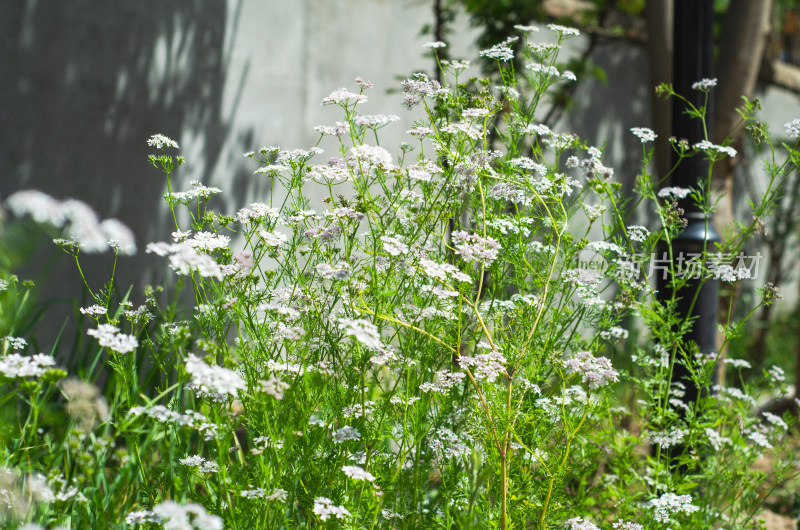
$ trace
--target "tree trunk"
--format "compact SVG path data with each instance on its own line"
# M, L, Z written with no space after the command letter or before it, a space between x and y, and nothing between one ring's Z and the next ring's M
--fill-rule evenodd
M716 75L719 82L714 95L715 100L712 129L712 142L720 143L729 137L733 140L733 146L741 153L743 129L734 130L740 118L735 109L742 105L741 95L752 98L771 28L771 18L773 7L773 0L731 0L724 22L716 66ZM736 159L728 158L717 164L714 179L714 188L717 193L724 193L724 197L715 216L715 223L720 234L724 234L726 228L733 220L733 188Z

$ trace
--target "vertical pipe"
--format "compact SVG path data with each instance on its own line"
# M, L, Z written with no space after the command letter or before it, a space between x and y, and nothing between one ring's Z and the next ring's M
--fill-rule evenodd
M675 92L686 98L696 107L703 106L706 94L692 88L692 84L704 78L712 78L713 46L713 0L674 0L673 57L673 87ZM697 278L689 281L678 293L678 315L681 320L696 317L693 327L683 338L686 342L692 341L696 343L701 354L716 352L716 336L718 301L718 280ZM701 212L691 199L687 198L678 203L684 210L688 225L672 242L673 259L677 261L676 265L684 263L694 254L700 254L705 247L710 253L720 238L713 228L710 216ZM689 116L685 113L686 103L676 98L672 98L672 135L679 139L685 139L692 145L706 138L701 120ZM702 153L682 161L671 177L671 186L698 188L699 183L705 183L708 177L709 162ZM690 379L688 369L676 363L673 373L672 382L682 382L686 390L682 399L686 404L693 403L701 390ZM664 300L671 299L672 289L667 287L665 281L659 276L659 296ZM709 96L706 123L710 126L712 122L712 92ZM700 290L692 308L692 302L699 287ZM673 166L679 155L673 153ZM709 129L708 138L712 135Z

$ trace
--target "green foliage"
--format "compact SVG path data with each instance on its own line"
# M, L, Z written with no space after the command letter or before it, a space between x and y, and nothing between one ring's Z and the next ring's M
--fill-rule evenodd
M633 129L642 142L642 166L634 198L623 197L601 150L572 134L555 132L538 122L539 105L547 90L568 78L556 68L558 47L575 30L554 26L556 44L520 47L534 68L515 69L507 46L494 49L501 88L477 78L463 79L464 64L442 63L441 84L421 75L403 82L405 105L425 110L411 132L415 145L397 158L379 144L379 130L392 120L360 113L369 84L359 79L360 91L337 90L322 101L338 109L337 126L320 130L337 138L340 157L316 164L320 151L267 148L248 154L272 183L268 196L228 217L211 209L217 189L194 183L192 191L173 192L172 181L185 159L168 154L178 143L156 134L151 163L165 175L174 241L149 244L147 250L165 258L178 277L175 293L151 286L141 307L115 297L113 277L81 312L88 320L95 365L79 379L61 369L47 355L34 355L16 336L4 339L0 387L0 485L14 501L0 516L8 528L26 522L87 528L190 526L201 528L597 528L595 524L636 529L747 527L763 501L761 483L778 484L793 472L786 422L778 416L755 415L755 395L783 386L778 369L738 387L720 387L684 402L680 385L710 388L717 357L684 338L695 322L677 314L680 293L692 281L670 253L666 293L658 297L646 274L659 243L668 245L686 224L676 199L689 196L706 216L714 208L706 192L715 162L736 154L727 146L673 144L681 159L704 155L712 166L698 189L664 189L648 172L653 131ZM711 263L717 249L706 246L698 259L699 286L715 277L732 284L748 271ZM740 249L770 205L758 203L753 224L739 226L724 250ZM78 240L62 246L79 263L85 243ZM772 475L754 469L763 453L773 458ZM727 321L725 344L741 332L741 322ZM325 212L313 209L311 189L324 196ZM755 309L774 300L775 292L765 286ZM634 210L653 220L647 227L631 224ZM689 380L673 382L676 366L687 370ZM706 105L690 109L698 119L706 119ZM190 222L181 227L176 210L184 210ZM101 364L110 371L105 381L96 379ZM773 172L776 179L792 162Z

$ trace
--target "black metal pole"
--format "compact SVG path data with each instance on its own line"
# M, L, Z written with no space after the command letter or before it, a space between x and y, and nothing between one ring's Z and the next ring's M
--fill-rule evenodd
M675 92L688 99L696 107L701 107L705 100L705 93L691 88L693 83L712 76L713 48L713 0L674 0L674 28L673 87ZM709 354L716 351L716 337L718 302L718 280L691 279L677 294L679 318L683 319L696 317L692 329L683 337L685 341L695 341L701 354ZM711 221L688 197L678 203L684 210L688 225L672 242L673 259L683 264L693 255L699 255L705 249L710 252L719 238L711 223ZM699 119L688 116L685 112L686 104L677 98L672 98L672 135L678 139L686 139L691 146L705 139L703 125ZM697 188L699 183L706 183L710 164L702 153L681 162L671 177L671 186ZM680 364L675 364L672 382L681 382L685 387L684 404L694 403L701 389L693 383L686 368ZM671 298L672 291L659 274L659 295L663 301ZM706 122L710 127L711 97L713 90L709 96L709 111L706 115ZM703 284L692 307L696 291ZM673 166L679 156L674 153Z

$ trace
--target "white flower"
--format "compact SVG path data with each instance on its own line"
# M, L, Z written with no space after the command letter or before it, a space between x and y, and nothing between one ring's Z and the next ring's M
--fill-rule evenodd
M27 340L23 338L19 337L8 336L4 338L4 340L10 349L22 350L28 345Z
M400 118L394 115L375 114L377 115L356 115L353 121L357 124L366 127L379 127L399 120Z
M434 437L430 440L429 445L430 449L441 454L446 458L455 458L470 455L472 451L471 447L463 440L450 430L446 428L438 428ZM467 437L467 441L473 441Z
M645 530L644 526L637 523L629 522L623 520L612 523L612 529L617 530Z
M352 100L359 104L367 101L367 96L362 94L357 94L349 91L345 88L340 88L336 90L322 100L323 105L343 103L348 104Z
M786 132L790 138L795 139L800 135L800 119L796 119L785 124Z
M379 146L372 146L364 144L350 148L350 154L363 163L370 164L385 169L391 169L395 167L393 163L392 155L385 149Z
M713 87L717 86L717 78L708 79L710 78L704 78L692 84L692 89L697 90L706 91Z
M721 436L718 432L710 428L705 428L705 434L708 439L708 441L716 451L719 451L722 446L726 443L730 444L732 442L729 438Z
M707 140L703 140L693 145L694 149L700 150L705 152L713 156L720 154L725 154L734 159L737 155L737 152L734 148L726 146L722 146L718 145L712 143Z
M489 115L489 110L484 108L468 108L462 112L463 117L483 117Z
M785 373L783 369L774 365L767 371L769 378L777 382L781 382L785 381Z
M62 209L59 201L48 195L37 190L24 190L13 193L7 200L6 204L11 211L17 216L21 216L30 215L37 223L48 223L60 228L64 225L66 218Z
M55 496L45 476L41 474L38 473L28 476L28 489L30 493L36 501L44 503L51 503L55 501Z
M511 37L502 43L494 45L490 49L481 51L480 56L505 62L513 59L514 55L513 50L508 46L519 38L517 37Z
M131 353L138 345L138 341L135 336L131 335L122 334L118 328L111 324L99 324L97 329L93 329L87 330L87 334L98 339L100 346L107 348L119 353Z
M216 187L209 187L202 184L198 180L193 180L189 182L193 189L182 192L176 192L172 194L172 197L179 202L187 205L199 198L207 200L217 194L222 193L222 190Z
M100 224L100 229L105 234L107 245L118 254L127 255L135 255L137 250L134 233L124 224L116 219L105 219Z
M768 422L784 430L788 430L788 425L778 416L772 413L764 411L762 414Z
M171 139L161 134L153 134L147 141L147 145L156 147L157 149L161 149L164 147L170 147L178 149L179 147L178 143Z
M568 520L567 519L567 523L569 530L600 530L600 528L593 523L587 520L585 521L580 517L575 517Z
M209 232L198 232L194 234L193 238L186 241L187 244L198 250L210 252L221 249L226 249L230 243L230 238L226 236Z
M270 501L276 500L280 502L284 502L286 500L288 493L287 491L280 488L278 488L273 491L274 492L266 497L265 496L265 500Z
M249 207L240 209L235 216L240 223L245 224L262 221L266 220L271 221L276 219L280 216L277 210L262 203L252 203Z
M640 139L642 143L654 141L657 136L651 129L647 128L634 127L629 130Z
M105 307L98 305L93 305L86 308L80 308L80 312L83 314L87 314L93 316L98 316L107 314L107 310Z
M274 231L269 232L263 229L258 230L258 235L262 240L266 247L274 248L276 249L283 245L288 239L284 234Z
M430 392L445 394L454 386L462 381L466 378L466 374L462 372L451 372L445 369L443 369L436 372L436 382L432 383L424 383L419 386L419 390L425 393ZM465 359L465 356L461 356L458 361L462 363Z
M567 374L578 373L581 377L583 382L589 384L589 388L594 389L607 385L618 380L618 372L613 368L609 359L605 357L595 358L591 352L587 351L581 351L576 353L568 359L564 361L564 366Z
M658 198L677 199L683 199L688 196L691 192L690 188L676 187L666 187L661 189L658 193Z
M217 432L217 426L209 421L204 415L197 411L187 410L184 415L168 408L162 405L157 405L150 408L138 407L131 408L128 413L133 416L137 416L144 415L162 423L168 423L180 426L185 426L197 430L204 435L206 441L214 440Z
M314 127L314 130L322 135L335 136L340 136L346 134L350 131L350 127L349 123L338 121L334 126L320 125Z
M690 495L676 495L672 493L665 493L659 498L653 499L645 505L655 509L654 519L658 522L670 522L670 515L678 513L690 514L699 510L697 506L691 504L692 499Z
M376 326L372 323L363 319L356 319L340 318L338 322L340 328L344 330L346 335L354 337L368 349L373 350L379 349L383 347L380 334Z
M482 237L476 234L469 234L464 231L457 231L452 233L452 240L457 252L465 261L472 262L478 262L488 266L497 258L500 247L499 243L492 237Z
M186 370L192 377L191 383L186 387L195 390L197 397L207 397L216 401L223 401L229 396L236 397L237 391L246 389L246 383L237 372L220 366L211 366L190 352L186 362Z
M200 473L214 473L218 472L219 468L218 464L215 462L207 460L197 455L184 458L179 460L179 463L188 467L196 467Z
M135 237L129 228L116 219L110 219L100 222L94 210L82 201L71 199L60 202L46 194L33 190L25 190L13 194L6 203L11 211L18 216L29 215L37 222L51 224L58 228L64 228L64 233L67 238L75 241L82 251L90 253L104 252L111 248L119 254L132 255L136 253Z
M168 500L153 507L153 513L160 518L165 530L188 530L194 528L201 530L223 530L223 522L221 518L212 514L208 514L204 508L200 505L195 503L189 503L185 505L180 505L172 500Z
M391 236L381 236L380 240L382 241L384 250L388 253L393 256L398 256L404 254L408 252L409 247L399 239L395 237Z
M366 471L362 468L358 466L343 466L342 471L350 478L357 480L362 480L372 482L375 480L375 477L370 473Z
M747 361L742 359L735 359L727 358L724 361L725 364L731 365L735 368L747 368L747 369L751 368L751 364Z
M322 521L325 521L332 516L334 516L338 519L342 519L346 516L351 515L349 511L342 506L337 506L333 505L331 500L325 497L317 497L314 501L313 512L319 516Z
M418 138L422 138L426 136L434 133L434 129L427 127L420 126L406 131L406 133Z
M127 515L125 520L126 524L131 525L143 524L148 523L154 523L159 524L162 519L151 510L140 510L131 512Z
M564 36L579 36L581 32L577 29L560 25L554 24L550 24L547 26L551 31L559 33Z
M169 256L170 266L177 274L183 275L187 275L196 270L199 275L205 277L212 277L222 281L224 277L222 269L216 261L210 255L198 253L191 241L185 241L180 243L168 244L163 242L151 243L147 245L146 252L151 252L161 256ZM220 242L218 239L212 244L216 244ZM203 240L198 244L204 244Z
M658 445L663 448L667 448L675 446L681 443L684 438L688 433L688 431L684 429L675 429L671 431L659 432L652 432L648 434L647 438L649 442L655 445Z
M259 390L274 397L276 400L282 400L284 396L284 391L290 387L290 385L276 378L271 378L268 380L259 381Z
M537 63L527 64L525 68L529 69L535 73L541 73L547 76L560 77L561 75L557 68L551 65L545 65Z
M769 449L773 447L769 442L764 434L756 431L749 433L748 438L751 439L756 445Z
M627 226L627 232L630 240L636 242L641 242L645 240L649 235L649 231L644 226L638 225Z
M333 432L333 441L335 444L339 444L349 440L360 440L360 434L358 430L352 427L348 426L343 426L343 427ZM319 424L319 420L317 420L317 424Z
M436 49L443 48L447 46L444 42L440 41L436 41L434 42L428 42L423 45L424 48Z
M606 340L609 340L613 338L620 339L628 339L629 333L627 329L615 326L611 326L608 330L604 330L599 333L600 337Z

